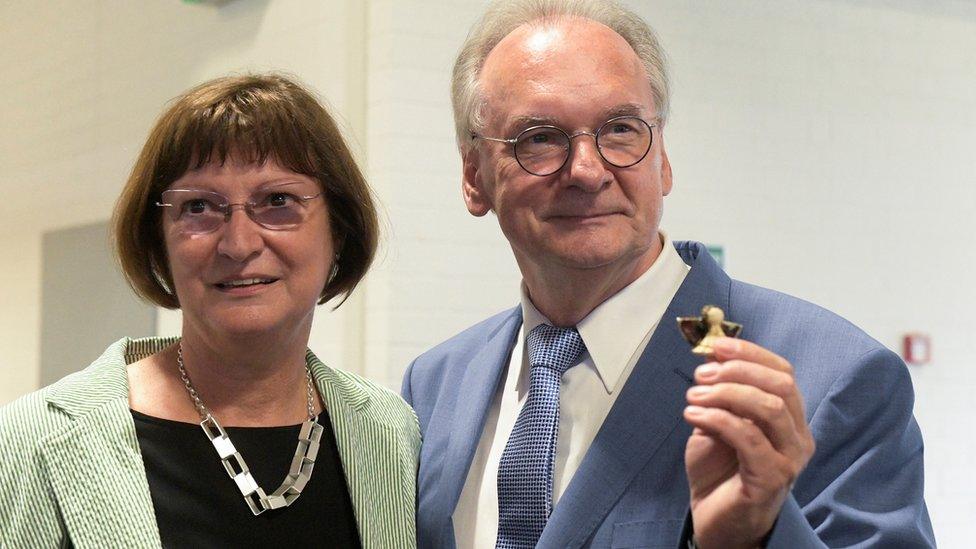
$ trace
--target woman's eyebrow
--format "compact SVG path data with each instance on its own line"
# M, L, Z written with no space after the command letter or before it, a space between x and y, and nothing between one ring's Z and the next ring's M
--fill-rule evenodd
M270 188L274 188L283 186L296 185L315 186L316 182L312 181L308 181L290 176L284 176L282 177L265 181L257 185L254 189L257 190L262 190Z

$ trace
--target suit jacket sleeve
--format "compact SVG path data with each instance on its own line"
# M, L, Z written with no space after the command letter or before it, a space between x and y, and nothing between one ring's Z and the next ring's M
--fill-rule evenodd
M416 359L407 367L402 381L401 390L401 396L412 408L414 404L413 401L411 383L411 376L413 368L416 362Z
M854 367L834 382L812 415L810 423L817 445L815 454L795 485L792 495L785 503L767 545L771 548L828 547L935 547L935 540L923 497L923 445L920 430L913 416L914 393L907 368L898 356L885 348L877 348L860 357Z

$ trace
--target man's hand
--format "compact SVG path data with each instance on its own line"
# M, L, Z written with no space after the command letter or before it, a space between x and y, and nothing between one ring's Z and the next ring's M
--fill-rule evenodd
M684 417L695 428L686 446L686 467L690 488L690 504L696 542L703 548L757 547L772 528L793 483L813 454L815 445L805 419L803 400L795 384L792 366L783 358L753 343L723 337L714 344L716 361L699 367L695 373L696 386L689 389Z

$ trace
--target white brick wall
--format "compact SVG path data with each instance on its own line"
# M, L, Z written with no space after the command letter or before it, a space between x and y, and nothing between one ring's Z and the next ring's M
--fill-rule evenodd
M975 452L972 394L976 386L966 311L976 310L976 293L967 282L976 268L976 154L976 6L959 0L632 0L628 2L657 28L673 60L674 110L665 138L675 173L675 190L666 202L664 225L676 237L725 244L731 275L810 299L841 313L892 348L905 331L923 330L934 336L934 363L912 369L918 395L916 409L927 445L928 500L940 543L947 547L965 547L976 487L966 463ZM0 5L0 64L6 68L0 96L0 247L8 256L0 283L0 403L36 386L40 231L105 218L146 132L166 100L196 82L231 70L277 68L292 71L319 90L346 121L384 208L387 226L383 252L365 287L335 315L320 309L310 344L330 363L363 372L395 388L407 362L426 348L491 313L516 303L519 278L509 250L492 217L471 218L461 202L448 94L449 69L468 27L483 7L481 0L235 1L222 8L190 6L174 0L81 2L12 0ZM178 331L178 314L160 317L161 332ZM44 215L35 207L44 193Z
M0 5L0 66L4 66L4 85L0 95L0 194L0 223L4 246L14 261L3 274L16 277L17 285L4 285L0 292L14 296L0 310L0 326L12 326L0 338L3 343L0 374L12 382L0 384L0 403L36 388L38 376L40 233L45 230L106 219L154 119L173 96L205 79L231 72L276 69L295 74L322 94L346 127L353 146L364 158L365 6L357 0L321 2L277 0L273 3L237 0L219 9L206 5L189 5L177 0L130 1L11 0ZM338 313L329 315L324 307L316 321L312 344L328 362L358 368L362 352L361 306L351 306L361 299L357 295ZM160 333L172 333L179 330L179 315L161 313Z

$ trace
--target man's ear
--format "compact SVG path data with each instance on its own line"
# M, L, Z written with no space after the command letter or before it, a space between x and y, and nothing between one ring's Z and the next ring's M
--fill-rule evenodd
M662 195L667 196L671 192L673 183L673 177L672 170L664 145L662 133L661 140L661 160L660 173L662 189Z
M492 208L490 196L484 187L484 182L480 172L481 162L480 154L476 147L472 146L465 153L462 160L462 192L467 209L473 215L479 217L486 215Z

